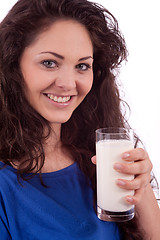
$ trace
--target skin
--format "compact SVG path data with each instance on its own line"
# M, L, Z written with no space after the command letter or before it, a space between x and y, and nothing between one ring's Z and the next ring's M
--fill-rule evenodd
M56 171L68 166L74 162L67 150L62 148L60 140L61 124L67 121L71 116L73 112L82 101L91 89L93 81L93 71L92 67L93 61L93 46L88 32L85 27L77 22L70 20L65 21L61 20L54 23L49 27L49 29L41 33L32 44L27 47L24 51L21 58L20 63L21 70L25 81L25 91L26 97L32 107L42 116L49 121L53 131L44 145L45 157L45 163L41 172L49 172Z
M26 98L35 110L46 119L49 121L53 131L44 145L45 157L45 162L41 172L49 172L56 171L71 165L74 161L66 149L62 148L60 140L61 124L67 121L71 116L73 112L82 101L91 89L93 81L93 71L92 67L93 61L93 48L91 40L87 31L84 26L72 20L61 20L52 24L49 29L39 35L34 42L25 49L20 60L20 65L22 73L24 77ZM141 227L145 229L148 239L158 240L160 235L158 224L160 221L160 216L157 203L150 185L150 173L152 165L147 153L142 149L138 148L122 154L122 158L127 162L113 165L115 170L123 173L135 175L135 179L131 181L127 181L123 179L117 179L116 184L121 188L135 190L135 196L126 196L125 200L130 204L136 204L136 210L139 214L139 222ZM96 157L94 156L91 161L96 165ZM153 219L152 224L149 223L151 218ZM127 163L128 162L134 161L132 163ZM152 206L151 211L149 206Z
M51 27L46 31L41 33L33 43L25 49L21 58L20 65L25 82L25 90L27 99L34 109L42 116L49 121L53 129L58 125L60 126L70 118L73 112L83 100L92 87L93 79L93 72L92 68L93 58L93 46L87 31L80 23L69 20L67 21L58 21L51 25ZM64 98L71 98L68 101ZM46 97L48 93L50 97ZM49 98L55 98L55 100Z

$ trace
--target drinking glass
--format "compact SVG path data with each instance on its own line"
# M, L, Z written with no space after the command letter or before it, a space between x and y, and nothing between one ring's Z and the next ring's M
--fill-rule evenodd
M123 179L130 180L134 179L134 175L124 174L116 171L113 167L114 163L118 163L127 162L124 160L122 160L122 153L134 149L134 134L132 130L123 128L103 128L96 130L96 159L97 165L96 163L97 175L97 215L99 219L106 221L110 221L121 222L131 220L134 216L134 205L130 205L125 202L124 197L127 195L134 195L134 191L130 190L122 189L116 185L116 179Z

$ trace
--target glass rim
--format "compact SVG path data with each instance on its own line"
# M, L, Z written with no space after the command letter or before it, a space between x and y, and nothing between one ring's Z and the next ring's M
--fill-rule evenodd
M115 134L120 134L133 133L134 131L134 130L130 128L116 127L110 127L108 128L100 128L95 131L96 134L110 134L114 135ZM115 131L112 131L113 130Z

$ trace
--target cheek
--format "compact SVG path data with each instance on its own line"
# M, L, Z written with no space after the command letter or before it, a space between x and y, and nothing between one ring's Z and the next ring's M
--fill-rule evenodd
M93 80L93 75L90 76L82 80L84 81L81 82L80 89L82 94L87 95L91 89L92 88Z
M88 94L92 87L93 83L93 76L91 76L88 80L87 84L86 85L86 94Z
M47 76L46 74L40 72L39 74L37 70L36 74L35 74L32 72L25 75L24 76L24 81L26 90L32 92L38 92L36 93L43 91L49 86L53 83L53 78L51 76Z

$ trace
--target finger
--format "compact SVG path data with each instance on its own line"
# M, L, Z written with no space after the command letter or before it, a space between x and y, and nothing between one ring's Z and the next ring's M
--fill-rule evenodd
M143 149L139 148L135 149L134 149L128 152L123 154L122 157L123 160L126 160L126 163L125 162L117 163L114 165L114 169L120 172L122 172L128 174L134 174L134 175L138 174L142 174L146 172L150 172L152 170L153 166L150 160L148 155ZM129 164L127 164L126 165L127 161L129 161Z
M132 180L119 179L116 180L116 184L121 188L128 190L138 190L138 189L146 187L150 182L150 180L151 178L149 173L145 173L147 174L142 174L137 176L137 177Z
M135 161L144 160L148 158L149 158L147 152L143 150L145 149L140 148L135 148L135 149L128 151L122 154L122 159L128 161Z
M131 174L135 175L142 174L147 172L151 172L153 166L150 160L148 159L144 160L130 163L115 163L114 166L113 166L116 171L127 174Z
M96 156L93 156L91 159L92 163L95 164L96 164Z
M126 203L134 205L138 204L141 200L144 192L144 188L142 188L137 190L136 189L134 196L129 196L131 195L126 196L125 199Z

